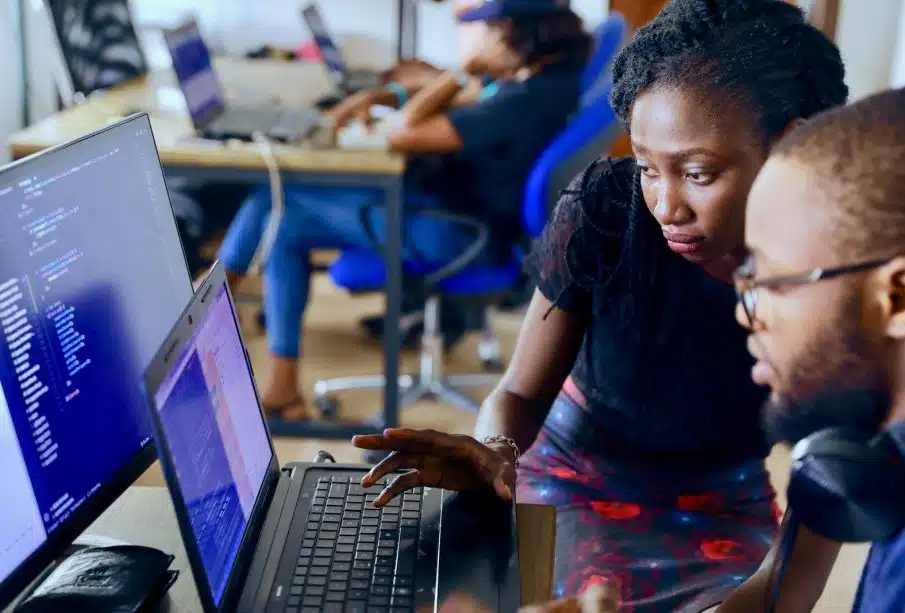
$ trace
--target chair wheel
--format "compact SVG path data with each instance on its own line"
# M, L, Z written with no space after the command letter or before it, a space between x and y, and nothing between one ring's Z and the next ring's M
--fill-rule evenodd
M367 450L369 451L364 451L362 455L364 463L370 465L374 465L378 463L384 459L389 455L389 452L382 450Z
M502 373L504 370L504 365L501 359L497 358L482 360L482 368L484 372L491 373Z
M266 330L267 327L266 323L266 314L262 309L257 315L256 320L258 325L262 330Z
M328 396L319 396L315 398L315 406L319 412L322 419L329 421L336 421L338 417L339 407L339 402L334 397Z

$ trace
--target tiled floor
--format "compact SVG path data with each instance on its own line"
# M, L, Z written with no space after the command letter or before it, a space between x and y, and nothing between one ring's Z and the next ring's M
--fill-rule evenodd
M351 297L331 284L326 278L318 277L312 283L312 302L306 319L302 370L306 393L310 395L311 386L318 378L380 372L382 356L379 344L365 337L358 328L357 321L361 316L382 311L382 298L378 296ZM864 557L864 547L844 548L821 603L815 611L822 613L841 613L849 610ZM428 402L422 402L404 412L402 417L403 425L414 427L429 427L452 432L468 433L473 429L474 415L450 407ZM357 462L362 457L348 442L279 438L275 442L280 461L309 460L321 449L329 450L339 462ZM266 349L264 336L254 323L255 307L243 304L241 311L245 336L257 375L261 377ZM381 395L369 392L343 394L340 415L345 421L361 421L374 414ZM479 362L476 355L477 338L471 337L454 349L448 357L449 372L479 372ZM518 315L497 315L493 322L502 342L505 358L510 354L521 323ZM782 449L776 449L767 462L782 504L788 471L788 453ZM164 485L159 470L155 465L138 482L144 485ZM403 368L413 369L416 365L414 353L404 356ZM250 283L250 292L255 293L254 283Z

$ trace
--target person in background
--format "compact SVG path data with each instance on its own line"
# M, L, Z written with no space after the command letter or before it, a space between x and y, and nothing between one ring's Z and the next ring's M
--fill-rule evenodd
M740 299L736 317L751 332L748 345L756 361L751 373L756 382L772 390L765 408L765 422L774 440L794 443L818 431L841 428L866 440L895 427L899 433L887 441L890 464L874 470L898 471L900 480L905 444L901 434L905 417L905 170L900 162L905 155L905 89L883 92L843 108L826 113L792 132L777 148L755 182L749 198L745 236L750 256L735 276ZM905 532L899 531L871 548L853 609L854 613L899 613L905 609ZM802 542L818 539L811 533L798 536L776 609L784 612L823 589L839 546L824 540L820 556ZM864 470L871 470L865 458Z
M735 297L731 274L744 258L744 209L751 185L774 144L795 124L847 100L843 65L837 47L807 22L801 10L782 0L673 0L618 54L613 67L612 105L629 129L634 158L597 161L575 179L554 212L533 257L539 282L505 377L481 407L474 438L402 429L353 439L358 447L394 451L366 479L399 469L419 468L393 481L379 502L423 481L455 489L493 486L501 497L557 505L556 596L573 595L598 582L613 584L626 610L641 613L699 611L716 604L747 580L763 584L767 578L757 571L777 532L778 511L763 460L770 449L758 417L766 393L752 383L743 332L732 318ZM753 611L761 602L749 593L747 604Z
M473 230L428 214L436 210L479 218L491 228L491 246L504 250L516 240L512 229L519 227L519 205L524 183L537 155L564 126L579 101L581 72L592 44L577 15L554 0L491 0L460 17L465 20L484 20L488 24L484 46L471 65L474 71L496 76L498 86L492 95L482 96L471 80L446 71L414 96L399 82L357 98L356 105L343 105L334 116L338 128L376 104L400 107L399 121L387 138L388 148L415 156L406 178L403 244L405 258L439 266L459 256L474 241ZM368 247L383 241L385 221L381 190L291 186L285 189L285 210L264 267L264 310L267 317L270 377L261 388L262 404L270 415L294 420L306 417L299 386L299 349L302 317L307 302L310 267L307 254L313 248ZM271 211L270 190L260 189L246 201L231 226L219 253L232 285L240 282L250 266ZM493 258L492 248L484 257Z

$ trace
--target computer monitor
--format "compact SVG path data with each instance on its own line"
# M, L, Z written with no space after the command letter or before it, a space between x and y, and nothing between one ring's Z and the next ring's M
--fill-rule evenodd
M226 105L226 97L215 72L210 51L203 39L197 22L193 19L180 27L164 30L164 39L172 60L173 69L184 95L191 119L196 128L203 126L208 119L223 111Z
M141 383L142 372L193 295L190 278L147 115L140 114L65 145L0 169L0 473L2 480L0 535L0 609L8 603L109 506L155 459L151 425Z

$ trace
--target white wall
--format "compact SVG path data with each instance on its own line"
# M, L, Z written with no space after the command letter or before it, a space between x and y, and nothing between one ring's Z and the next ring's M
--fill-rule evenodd
M18 16L15 0L0 0L0 40L5 41L3 51L0 55L0 74L8 85L0 89L0 135L8 134L16 129L22 123L21 110L22 91L21 84L21 73L19 52L17 46L14 42L19 39ZM0 165L8 159L8 150L4 146L0 152Z
M259 2L244 0L132 0L136 20L141 23L171 23L179 21L180 15L194 11L212 47L226 52L241 52L265 44L292 48L309 37L299 17L300 8L307 3L303 0L263 0ZM396 0L320 0L319 6L329 27L349 43L346 52L356 65L379 67L390 65L394 59L396 34ZM418 50L421 58L441 66L453 67L460 63L452 2L419 2ZM606 13L608 0L573 0L573 6L592 28ZM163 61L155 55L154 62Z
M901 0L842 0L836 36L846 67L846 79L851 92L851 99L855 100L890 86L897 43L904 44L899 39L905 38L905 29L901 26L905 2Z
M905 87L905 0L901 1L900 14L898 24L898 39L896 51L893 63L892 77L891 84L896 87Z

